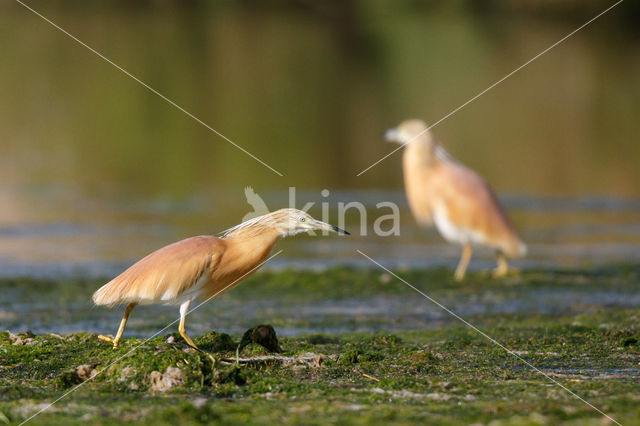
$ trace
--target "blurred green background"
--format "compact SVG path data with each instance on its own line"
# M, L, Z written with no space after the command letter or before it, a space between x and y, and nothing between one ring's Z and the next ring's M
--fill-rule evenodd
M333 263L366 264L355 248L399 266L455 265L459 249L445 244L435 233L418 229L405 205L399 152L359 177L358 173L396 147L383 142L381 132L408 117L418 117L433 123L612 4L607 1L226 1L31 1L27 4L285 175L278 176L119 71L17 3L7 0L0 7L0 275L112 274L156 247L191 235L218 232L239 222L251 208L245 203L244 187L250 184L272 209L286 206L288 187L297 187L298 207L315 200L311 213L320 215L320 202L330 203L330 220L336 222L336 202L361 201L369 208L369 225L381 213L374 204L391 199L402 207L401 236L306 239L282 242L285 252L275 265L321 266ZM640 42L638 3L628 0L433 129L436 136L456 158L480 172L494 186L531 250L522 267L640 260ZM358 229L358 212L351 211L346 225ZM473 266L486 267L492 260L487 252ZM326 187L331 195L325 199L319 192Z

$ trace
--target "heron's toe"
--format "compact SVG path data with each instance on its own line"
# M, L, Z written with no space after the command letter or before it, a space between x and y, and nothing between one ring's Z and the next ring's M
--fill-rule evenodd
M492 272L492 277L495 278L500 278L508 276L516 276L520 274L520 269L509 267L505 268L497 267Z
M102 335L98 335L98 339L100 339L100 340L112 343L114 342L114 338L109 336Z
M119 345L119 340L117 340L114 338L109 336L99 335L98 338L103 341L108 342L113 344L113 347L114 349L118 347Z

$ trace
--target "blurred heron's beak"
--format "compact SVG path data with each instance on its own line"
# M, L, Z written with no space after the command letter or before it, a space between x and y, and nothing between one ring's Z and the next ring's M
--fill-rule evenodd
M384 137L386 141L393 142L399 142L400 140L400 134L397 128L392 128L388 130L384 133Z
M349 235L350 235L350 233L337 227L327 223L321 221L315 220L315 225L316 225L318 229L335 232L340 234Z

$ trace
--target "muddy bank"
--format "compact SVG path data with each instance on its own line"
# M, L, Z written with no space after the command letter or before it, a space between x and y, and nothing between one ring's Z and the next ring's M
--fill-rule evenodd
M92 333L58 334L0 333L0 420L19 423L70 390L74 391L33 420L33 424L72 423L110 424L127 421L167 424L225 423L284 424L368 423L372 421L401 424L424 422L432 424L602 424L603 416L468 327L453 324L438 329L371 333L314 333L280 338L270 350L250 339L256 330L247 333L236 365L236 352L242 336L208 331L194 339L206 353L188 348L176 332L149 340L127 337L116 351ZM467 318L527 361L624 424L639 424L640 334L638 310L604 309L584 314L505 314Z

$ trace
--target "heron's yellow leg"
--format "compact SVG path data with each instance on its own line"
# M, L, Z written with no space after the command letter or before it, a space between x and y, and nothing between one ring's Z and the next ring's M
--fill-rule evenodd
M493 271L493 275L495 278L502 277L508 274L510 270L510 269L507 262L506 256L502 253L499 252L497 255L497 266Z
M113 339L109 337L101 335L97 336L100 340L107 341L113 343L113 348L117 348L121 339L123 333L130 313L137 304L135 303L131 303L126 306L118 331L116 335Z
M190 337L186 333L185 323L186 315L188 312L191 301L188 301L183 303L180 307L180 315L179 332L188 345L195 349L200 350Z
M462 254L454 275L455 281L461 281L464 277L472 255L472 248L470 244L464 244Z
M198 351L205 353L209 358L212 362L212 366L215 367L216 361L214 357L209 353L202 350L198 348L191 338L187 335L185 325L185 319L188 312L191 301L190 300L183 303L180 307L180 315L179 332L180 334L190 347Z

